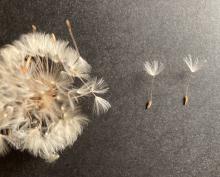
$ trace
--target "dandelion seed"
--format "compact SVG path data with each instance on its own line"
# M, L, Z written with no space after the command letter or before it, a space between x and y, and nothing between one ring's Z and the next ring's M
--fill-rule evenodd
M80 88L77 91L78 95L79 94L85 95L91 92L97 94L102 94L106 93L109 89L103 79L99 79L99 81L97 78L93 78L95 79L92 79L85 84Z
M51 37L54 42L56 42L56 37L54 33L53 34L52 32Z
M144 64L144 69L146 73L152 76L151 84L149 93L148 98L148 100L146 104L146 109L149 109L152 105L153 101L152 97L152 93L154 82L154 78L158 75L163 71L164 67L163 63L158 62L160 61L156 61L150 62L146 61Z
M77 53L79 56L79 50L75 39L73 33L72 27L70 22L67 18L66 23L67 27L72 40Z
M189 98L188 93L190 81L192 77L192 74L196 72L202 68L206 62L206 60L204 61L200 61L198 60L200 59L196 58L193 59L191 55L189 55L183 59L186 64L188 67L190 71L190 74L189 74L187 82L186 87L185 95L183 99L183 105L188 105L189 101Z
M3 155L7 154L9 150L9 147L4 138L4 137L5 136L0 134L0 154Z
M77 107L80 103L81 98L94 96L94 110L97 114L104 113L112 106L107 101L99 96L107 92L108 88L103 79L91 78L90 74L91 66L81 57L73 35L72 28L68 19L66 23L74 45L74 49L68 46L68 42L56 39L55 34L43 34L36 31L36 26L32 25L33 33L22 35L19 40L14 41L12 45L9 45L4 48L0 49L0 55L1 59L0 66L0 118L0 154L5 154L8 150L9 146L17 149L26 150L34 155L42 158L49 162L51 162L59 158L59 152L63 150L74 143L79 135L81 134L84 126L88 121L85 115L81 114Z
M35 32L37 31L37 27L34 25L32 25L32 31Z

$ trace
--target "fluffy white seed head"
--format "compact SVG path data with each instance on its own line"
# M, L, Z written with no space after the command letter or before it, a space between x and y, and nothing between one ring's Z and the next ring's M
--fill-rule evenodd
M12 146L18 149L25 150L50 162L55 160L59 157L58 153L66 147L73 144L81 133L83 128L87 121L87 118L81 114L77 107L80 102L81 98L85 97L94 96L94 102L95 112L98 114L106 112L110 108L110 104L99 96L107 92L108 88L103 79L91 78L90 74L91 70L91 66L82 58L76 50L68 46L68 42L64 41L58 40L50 35L35 32L24 35L18 40L14 41L12 45L8 45L0 50L0 144L0 154L4 154L7 150L7 143Z

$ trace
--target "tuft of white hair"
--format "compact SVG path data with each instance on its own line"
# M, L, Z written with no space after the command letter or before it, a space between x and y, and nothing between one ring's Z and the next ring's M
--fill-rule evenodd
M144 69L146 72L147 73L152 76L154 77L162 72L164 68L164 64L158 61L155 60L151 62L147 61L144 63Z
M102 113L104 113L108 111L108 109L112 108L111 107L110 103L106 100L98 96L95 96L95 99L94 110L98 115Z
M190 71L194 73L195 72L199 70L203 67L206 62L206 60L202 62L198 60L200 59L196 58L193 59L191 55L189 55L183 59L186 64L190 70Z
M6 155L9 151L9 147L6 141L5 140L3 135L0 135L0 153L2 156Z
M35 156L39 156L49 162L51 162L59 158L59 152L64 150L67 146L71 146L76 141L78 136L82 133L83 127L87 124L88 120L80 111L78 108L81 98L94 96L94 112L98 114L106 112L111 106L106 100L99 96L107 92L108 88L103 79L91 78L91 66L77 53L75 49L71 48L66 41L58 40L53 40L49 34L35 32L23 35L19 39L1 49L0 50L0 145L0 154L4 154L8 152L9 146L22 150L28 151Z

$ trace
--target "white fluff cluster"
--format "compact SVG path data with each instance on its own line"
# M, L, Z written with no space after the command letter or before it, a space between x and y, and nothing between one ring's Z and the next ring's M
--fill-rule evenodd
M4 154L8 152L10 146L20 150L27 150L34 155L42 158L48 161L54 161L59 157L58 153L68 146L72 145L76 141L77 137L81 134L83 126L87 123L87 118L80 113L78 106L80 102L80 98L90 96L94 97L94 111L98 114L106 112L110 108L110 104L99 95L109 91L103 79L91 78L90 76L91 66L72 48L68 46L68 42L59 40L53 40L49 34L36 33L23 34L19 40L14 41L12 45L7 45L0 50L0 143L0 154Z
M144 63L144 68L145 72L154 77L162 72L164 68L164 64L158 61L155 60L151 62L147 61Z
M199 62L198 58L194 58L194 60L191 55L188 55L188 56L184 58L184 61L192 73L193 73L199 70L203 67L206 62L206 59L205 61L201 61Z

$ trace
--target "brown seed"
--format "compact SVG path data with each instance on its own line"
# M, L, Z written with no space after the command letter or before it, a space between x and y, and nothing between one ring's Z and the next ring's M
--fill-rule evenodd
M152 104L152 100L148 100L150 101L147 101L146 105L146 109L149 109L150 108Z
M36 32L37 30L37 28L33 23L32 28L32 32Z
M31 100L38 101L42 99L40 96L34 96L30 98Z
M20 71L22 74L26 74L28 72L30 64L31 64L32 57L30 56L26 57L24 58L26 59L24 59L26 63L25 64L25 65L20 66Z
M65 21L68 28L69 29L71 29L71 25L69 20L67 18L66 21Z
M183 105L186 106L188 104L189 100L188 96L184 96L183 101Z

